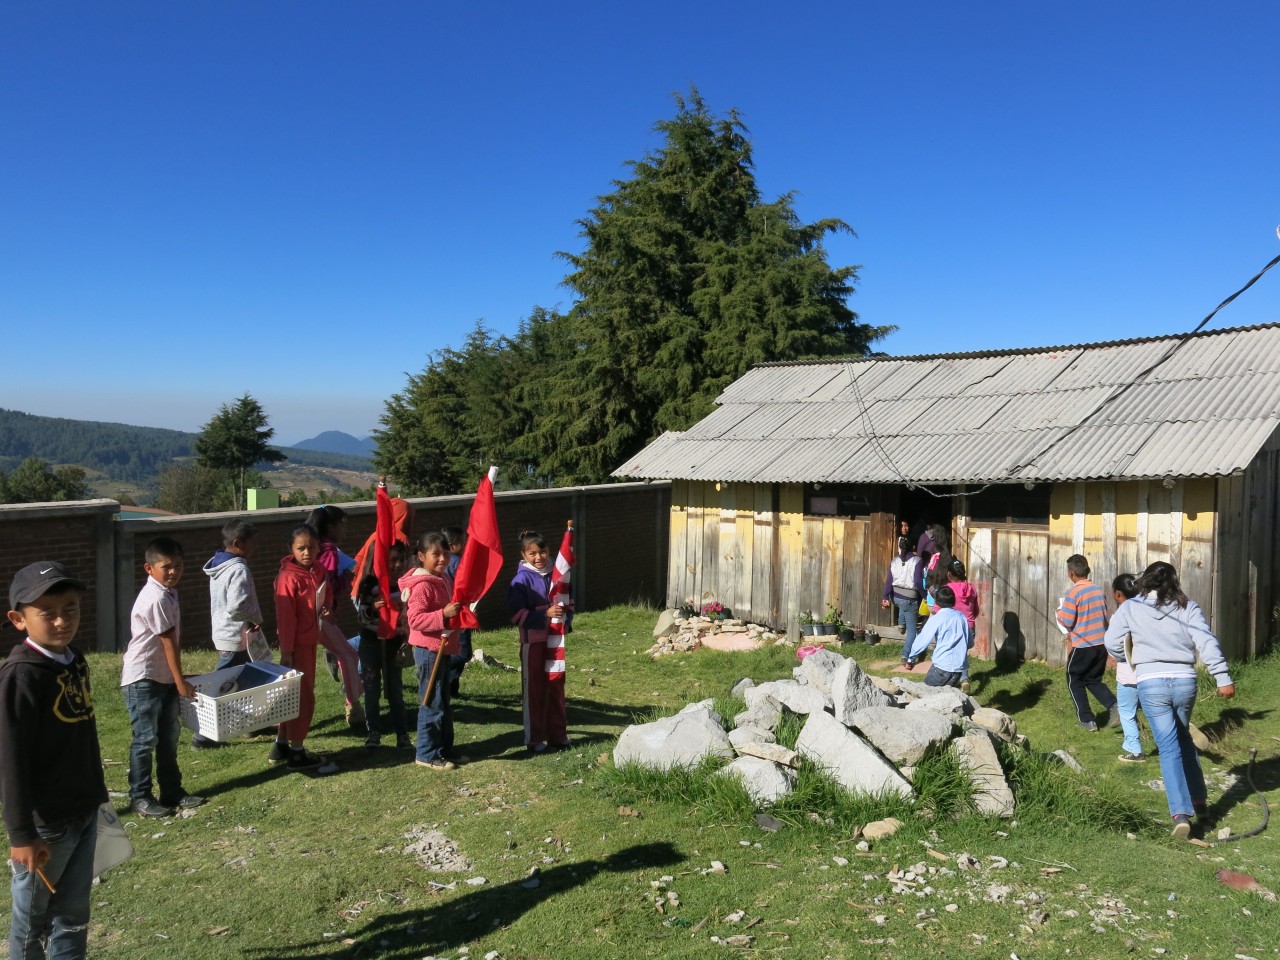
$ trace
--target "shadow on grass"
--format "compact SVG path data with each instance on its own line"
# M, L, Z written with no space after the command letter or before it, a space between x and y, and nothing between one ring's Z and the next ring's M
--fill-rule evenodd
M336 944L331 940L310 941L283 948L245 949L242 955L267 960L283 960L320 955L342 960L376 957L380 960L418 960L425 955L456 949L492 931L495 927L509 925L550 899L586 883L602 872L671 866L686 859L670 843L658 842L627 847L605 858L555 866L540 873L533 889L528 878L477 890L428 908L395 910L373 919L366 927L349 935L350 943Z
M1230 767L1227 773L1235 777L1235 784L1207 806L1207 819L1210 824L1218 823L1237 807L1255 797L1255 790L1269 794L1280 789L1280 755L1259 760L1251 766L1248 760ZM1245 824L1234 828L1236 832L1243 832L1253 824ZM1256 818L1261 822L1262 812L1259 808ZM1252 785L1249 781L1252 774Z
M990 696L986 704L1012 716L1035 707L1048 691L1052 683L1049 679L1042 678L1025 683L1019 691L999 690Z

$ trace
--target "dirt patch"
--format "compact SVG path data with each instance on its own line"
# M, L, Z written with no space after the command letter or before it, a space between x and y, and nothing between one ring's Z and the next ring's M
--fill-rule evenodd
M473 863L458 850L457 844L439 831L424 825L413 827L404 837L411 842L403 848L403 853L414 857L423 868L434 872L465 872L473 869Z

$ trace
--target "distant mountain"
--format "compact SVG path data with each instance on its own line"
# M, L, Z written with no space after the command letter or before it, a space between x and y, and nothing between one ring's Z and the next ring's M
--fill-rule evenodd
M295 443L291 449L297 449L341 454L369 458L373 456L377 446L372 438L361 439L341 431L325 431L315 437Z

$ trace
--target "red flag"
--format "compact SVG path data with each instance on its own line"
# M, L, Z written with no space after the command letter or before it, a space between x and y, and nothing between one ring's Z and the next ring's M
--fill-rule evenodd
M379 612L379 618L384 628L382 632L387 636L394 636L398 621L398 612L390 601L392 589L389 561L389 547L395 539L395 529L391 501L387 491L385 481L379 481L376 493L376 523L373 548L373 570L378 582L380 595L384 603Z
M481 480L470 512L467 529L467 538L454 579L452 600L463 605L462 609L449 625L451 628L476 629L480 625L471 607L483 597L497 577L503 562L492 484L498 468L491 467L488 474Z
M571 572L576 560L573 548L573 523L569 520L555 563L551 578L549 597L551 605L563 605L568 611L572 606L570 588ZM568 631L566 617L553 617L548 619L547 654L544 663L548 681L563 681L565 677L565 636Z

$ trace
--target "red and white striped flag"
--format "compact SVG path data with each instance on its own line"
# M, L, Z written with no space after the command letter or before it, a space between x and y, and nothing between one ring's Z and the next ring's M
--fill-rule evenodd
M555 563L551 578L549 597L551 605L562 605L567 610L572 608L570 588L571 573L575 560L573 545L573 523L569 520ZM548 618L547 654L545 664L548 681L563 681L565 676L565 638L567 631L567 617Z

